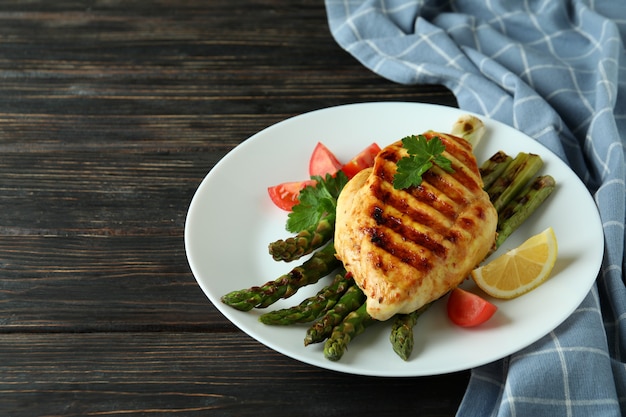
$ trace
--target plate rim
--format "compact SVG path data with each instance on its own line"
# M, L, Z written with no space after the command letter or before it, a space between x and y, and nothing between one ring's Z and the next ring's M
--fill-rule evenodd
M185 250L190 267L196 281L207 297L224 316L243 332L269 348L295 360L325 369L351 374L386 377L411 377L443 374L461 371L485 364L491 361L476 361L463 368L458 368L445 369L440 372L426 372L388 373L353 369L347 364L341 362L332 362L322 358L323 362L312 362L263 338L251 333L241 326L237 320L233 320L234 314L241 313L216 301L211 295L209 289L205 287L205 282L199 278L200 273L194 265L191 252L190 228L194 213L195 204L206 186L208 179L225 164L229 164L231 159L236 158L238 153L243 152L256 141L261 140L265 134L274 129L279 129L286 124L295 123L308 117L315 117L325 112L346 111L374 106L381 107L408 106L418 108L425 108L460 114L473 114L489 124L494 124L513 130L531 140L552 158L559 160L569 172L569 176L577 180L586 191L587 196L593 204L595 214L594 219L599 225L602 247L598 252L604 253L604 239L598 210L591 195L582 181L569 166L545 146L523 132L496 120L474 113L453 107L436 104L394 101L384 102L370 102L346 104L322 108L292 116L264 128L243 141L233 148L210 169L197 188L190 203L185 221L184 236ZM503 351L502 355L494 360L501 359L535 342L550 331L532 339L522 347L511 351ZM591 289L601 267L602 255L600 255L595 268L595 275L585 294ZM551 329L553 330L566 320L582 301L584 297Z

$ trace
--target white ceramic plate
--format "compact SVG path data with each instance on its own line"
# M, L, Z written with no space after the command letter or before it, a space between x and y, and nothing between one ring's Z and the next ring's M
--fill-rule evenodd
M559 257L550 279L537 289L517 299L506 301L491 300L499 307L497 313L485 325L467 330L449 323L445 310L445 299L436 302L419 320L415 328L416 341L412 357L406 362L397 357L389 343L390 322L378 323L353 340L341 361L333 362L323 358L323 343L304 347L303 340L308 325L277 327L260 324L257 317L267 310L241 312L222 304L219 297L231 291L265 283L287 272L299 262L290 264L273 261L267 250L268 242L289 236L284 227L287 214L274 206L267 195L267 187L283 182L307 179L308 158L317 142L322 140L341 160L346 161L372 142L377 142L381 147L410 134L417 134L429 129L447 131L460 115L466 113L454 108L414 103L369 103L335 107L312 112L288 119L259 132L235 148L214 167L200 185L191 203L185 225L185 243L189 264L197 281L211 302L231 321L246 333L265 345L283 354L309 364L346 373L380 376L418 376L448 373L471 368L497 360L523 348L550 332L567 318L587 295L599 271L603 254L603 233L596 206L582 182L558 157L529 137L503 124L481 117L489 131L475 151L479 164L500 149L514 156L519 151L538 153L545 163L542 173L550 173L559 186L538 212L507 240L498 253L516 246L532 235L552 225L559 241ZM279 301L271 309L293 306L322 287L322 282L303 289L291 298Z

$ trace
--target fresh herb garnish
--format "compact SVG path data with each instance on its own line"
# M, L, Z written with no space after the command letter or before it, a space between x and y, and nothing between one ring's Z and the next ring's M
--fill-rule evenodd
M419 186L422 182L422 175L435 165L450 173L454 172L450 160L442 155L445 150L445 146L439 137L435 136L429 140L423 135L411 135L402 139L403 148L407 149L409 155L402 158L397 162L397 171L393 180L393 185L395 189L404 189L413 186Z
M299 196L299 203L294 206L291 213L289 213L286 225L286 229L290 232L296 233L303 230L316 226L323 217L336 214L337 199L341 191L348 181L348 179L344 172L340 170L335 175L327 174L325 178L318 176L311 176L316 182L315 186L308 186L301 190Z

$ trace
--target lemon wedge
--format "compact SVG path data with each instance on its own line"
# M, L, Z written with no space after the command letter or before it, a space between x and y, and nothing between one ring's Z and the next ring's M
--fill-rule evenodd
M516 248L509 251L488 263L473 270L470 274L478 287L491 296L501 299L512 299L528 292L538 287L549 277L557 259L558 249L557 239L553 229L549 227L544 231L533 236Z

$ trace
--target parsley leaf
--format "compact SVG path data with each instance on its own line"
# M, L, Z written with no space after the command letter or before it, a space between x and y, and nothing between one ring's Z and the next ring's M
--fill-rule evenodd
M315 186L308 186L301 190L299 196L299 203L294 206L291 213L289 213L286 225L286 229L290 232L296 233L302 230L308 229L317 225L322 218L330 215L334 216L336 212L337 199L341 191L348 181L347 176L340 169L335 176L327 173L325 179L320 176L311 176L316 182Z
M402 139L403 147L408 150L409 155L400 159L397 163L397 171L393 180L393 185L395 189L403 189L420 185L422 181L422 175L435 165L450 173L454 172L450 160L441 154L445 151L445 147L440 138L436 136L429 140L424 135L411 135Z

